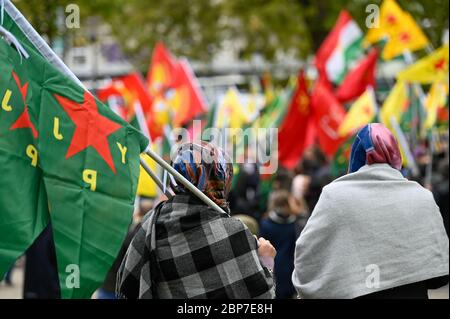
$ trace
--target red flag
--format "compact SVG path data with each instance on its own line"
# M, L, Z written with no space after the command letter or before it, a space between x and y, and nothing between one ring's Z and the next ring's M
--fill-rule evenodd
M110 84L98 91L97 95L100 100L107 103L112 109L130 123L135 118L136 114L136 107L140 107L142 111L142 115L145 117L142 122L146 124L147 128L140 128L143 130L147 130L153 139L160 135L161 135L160 129L154 122L154 116L152 108L152 99L145 85L144 80L139 73L135 72L124 76L114 78ZM110 99L114 99L113 103Z
M172 84L171 84L175 92L171 99L171 108L173 109L174 113L173 123L174 127L180 126L191 120L205 111L205 101L200 91L200 88L192 71L187 61L184 60L177 63L174 74Z
M147 77L154 115L155 121L154 126L157 130L162 132L162 128L169 122L172 116L172 126L177 127L183 125L205 111L205 101L200 92L195 76L191 70L187 61L177 61L162 43L157 43L152 56L152 60Z
M126 99L124 95L127 94L123 91L127 89L125 88L121 89L114 80L107 85L97 90L97 98L101 101L105 103L117 114L122 118L127 121L129 121L128 111Z
M149 87L150 95L153 97L163 94L167 88L171 86L172 81L175 68L177 63L176 60L170 53L163 43L158 42L155 47L153 52L151 61L147 75L147 82Z
M343 121L346 113L343 107L339 102L325 83L319 79L311 97L311 101L314 117L315 126L317 130L320 147L327 156L332 157L338 149L341 144L347 139L347 136L341 137L339 136L338 131L340 125Z
M311 118L310 98L307 91L307 86L303 69L301 70L298 76L298 84L291 101L284 122L281 124L278 136L278 151L279 161L281 165L289 169L295 168L305 149L312 144L314 136L312 129L313 129Z
M352 100L358 97L363 93L364 93L367 87L371 86L375 88L375 73L378 54L377 50L374 47L369 53L365 59L361 60L357 66L351 71L347 75L344 79L340 86L336 90L335 94L338 100L342 103Z

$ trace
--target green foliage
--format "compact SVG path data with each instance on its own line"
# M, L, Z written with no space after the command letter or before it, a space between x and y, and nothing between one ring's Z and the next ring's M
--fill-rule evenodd
M71 30L59 30L56 23L57 10L62 10L68 3L74 3L80 6L82 28L88 16L97 15L111 25L112 31L126 53L139 69L145 71L148 64L152 48L157 41L164 41L173 53L209 62L214 54L224 47L234 46L239 49L240 57L246 59L256 52L269 60L276 58L278 52L284 52L300 58L306 57L314 53L335 22L341 9L347 9L365 32L366 6L373 3L380 5L382 0L207 0L193 0L189 1L171 0L152 1L138 0L17 0L13 1L39 32L46 35L49 40L60 34ZM448 26L449 0L398 0L402 8L410 12L423 28L435 47L440 45L443 32Z

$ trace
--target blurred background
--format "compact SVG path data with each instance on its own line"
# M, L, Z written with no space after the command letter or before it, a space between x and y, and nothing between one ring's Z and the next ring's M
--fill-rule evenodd
M278 142L277 169L268 175L258 169L268 163L257 162L236 163L230 202L232 213L242 219L257 234L272 231L267 222L272 211L287 210L296 222L295 235L299 234L319 197L322 187L346 172L351 144L356 130L367 123L386 120L400 142L404 159L404 174L432 191L439 206L448 232L448 75L442 77L439 72L448 72L449 0L398 0L393 8L386 5L384 13L382 0L204 0L187 1L171 0L154 1L134 0L14 0L14 4L86 87L116 112L145 132L151 139L155 150L168 160L167 148L178 142L173 130L182 127L192 132L192 120L200 120L202 127L279 128ZM23 287L25 259L21 258L5 282L0 283L0 298L25 298L27 289ZM406 80L406 88L400 88L399 73L424 58L436 53L443 56L435 59L437 81L428 81L422 73ZM136 201L136 220L140 218L161 198L161 193L151 181L142 176ZM368 23L374 10L371 4L378 8L379 29L385 33L378 37ZM331 127L338 138L324 137L320 123L325 117L334 123ZM432 298L448 298L448 286L429 293ZM292 293L292 287L286 284L283 291L276 291L280 298ZM134 103L138 103L144 114L142 119L136 118ZM244 150L238 156L256 157L254 150ZM327 92L318 93L321 80L326 81ZM364 100L372 106L366 113L360 107ZM102 292L111 292L114 283L108 282ZM283 256L288 264L293 257L293 251ZM395 30L388 23L397 23L405 29ZM396 125L389 121L391 116L396 117ZM161 177L163 173L149 160ZM397 34L409 37L396 39ZM360 91L354 83L364 86ZM333 54L341 57L332 61Z

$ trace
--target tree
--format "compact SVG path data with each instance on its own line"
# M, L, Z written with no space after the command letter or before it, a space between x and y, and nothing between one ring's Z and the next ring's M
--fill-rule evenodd
M126 54L139 70L147 70L152 48L157 41L164 41L173 53L193 59L209 61L213 55L225 46L232 45L238 49L242 58L247 58L256 53L269 60L276 59L279 51L301 58L313 55L335 22L341 9L347 9L365 31L366 6L373 3L380 5L383 0L200 0L187 1L171 0L155 1L135 0L16 0L15 3L38 31L51 41L56 37L73 31L57 28L57 12L70 3L75 3L80 6L82 28L90 15L97 15L110 25L115 36ZM449 0L398 0L402 8L410 12L423 28L435 47L440 46L443 31L448 28Z

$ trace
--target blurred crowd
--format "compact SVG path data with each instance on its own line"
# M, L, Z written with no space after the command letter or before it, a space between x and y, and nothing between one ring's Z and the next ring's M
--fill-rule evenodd
M274 269L276 281L276 298L294 298L296 294L291 278L294 267L295 244L319 198L323 187L339 176L333 175L330 162L316 145L306 151L294 170L287 170L280 167L274 175L264 176L260 174L258 164L241 163L235 170L234 182L229 197L229 205L232 216L241 220L254 235L268 239L277 251ZM50 225L39 237L26 253L26 257L23 293L23 298L59 298L59 288L53 239ZM409 169L402 170L404 176L421 184L432 192L442 215L448 236L449 194L448 171L448 146L431 156L427 145L419 145L413 152L419 173L415 177ZM116 275L120 264L141 220L162 198L139 198L132 225L115 262L108 274L104 283L96 293L94 297L102 299L115 299ZM7 285L14 285L10 275L15 269L11 269L4 280ZM341 175L347 173L342 170Z

